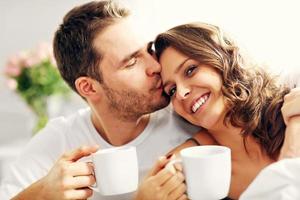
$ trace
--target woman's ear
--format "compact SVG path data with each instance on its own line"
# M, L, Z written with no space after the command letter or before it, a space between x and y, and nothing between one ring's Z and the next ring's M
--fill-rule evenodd
M95 80L89 77L84 77L84 76L76 79L75 84L77 90L79 94L83 97L87 99L93 99L100 96L99 94L99 90L98 85L99 83Z

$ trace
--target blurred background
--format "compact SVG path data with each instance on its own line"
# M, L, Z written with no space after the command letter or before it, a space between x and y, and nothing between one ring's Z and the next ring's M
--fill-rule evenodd
M276 0L208 0L186 0L182 1L170 0L120 0L125 4L132 8L142 21L138 25L146 33L150 40L158 33L179 24L194 21L201 21L218 25L224 29L258 62L269 65L271 71L277 74L293 72L299 68L298 52L300 47L299 4L296 0L288 0L284 1ZM37 120L37 116L21 97L12 88L12 84L5 76L5 67L9 59L13 55L19 54L24 51L34 49L40 44L47 43L51 44L53 35L66 12L75 6L87 2L86 0L28 0L24 1L14 0L0 0L0 23L1 27L0 36L0 150L0 180L6 167L18 154L33 135L33 129ZM60 115L67 115L86 105L80 98L75 95L66 100L59 100L51 97L47 106L50 119Z

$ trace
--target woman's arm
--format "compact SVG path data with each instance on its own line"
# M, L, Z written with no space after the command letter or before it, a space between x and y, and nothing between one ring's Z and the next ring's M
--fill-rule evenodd
M205 130L201 130L201 131L197 133L191 138L187 140L182 144L178 146L174 149L169 152L166 156L169 157L174 154L176 155L179 154L180 150L182 150L182 149L194 146L203 145L218 145L218 144L214 138Z

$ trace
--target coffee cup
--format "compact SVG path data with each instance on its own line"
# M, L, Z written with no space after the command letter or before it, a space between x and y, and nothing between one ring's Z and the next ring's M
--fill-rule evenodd
M184 149L180 151L180 158L173 160L168 163L166 167L172 171L174 169L173 165L176 163L182 163L184 173L187 187L187 192L189 199L194 200L214 200L221 199L227 197L229 191L231 178L231 152L229 148L224 146L210 145L206 145L200 146L191 147Z
M125 146L123 147L117 147L100 150L92 154L92 160L94 167L94 173L96 180L96 184L90 188L95 191L103 195L115 195L127 193L132 192L136 190L138 185L138 165L136 149L134 146Z

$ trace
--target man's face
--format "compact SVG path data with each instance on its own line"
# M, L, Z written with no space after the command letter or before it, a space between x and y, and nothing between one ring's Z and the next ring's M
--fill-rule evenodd
M164 96L160 76L161 67L157 61L147 52L147 44L142 38L137 28L130 19L123 19L108 27L95 38L94 42L94 46L103 56L100 67L103 79L103 83L101 86L104 92L104 97L103 98L106 104L112 112L117 112L119 116L126 119L139 117L144 114L151 113L168 105L169 101L168 97Z

